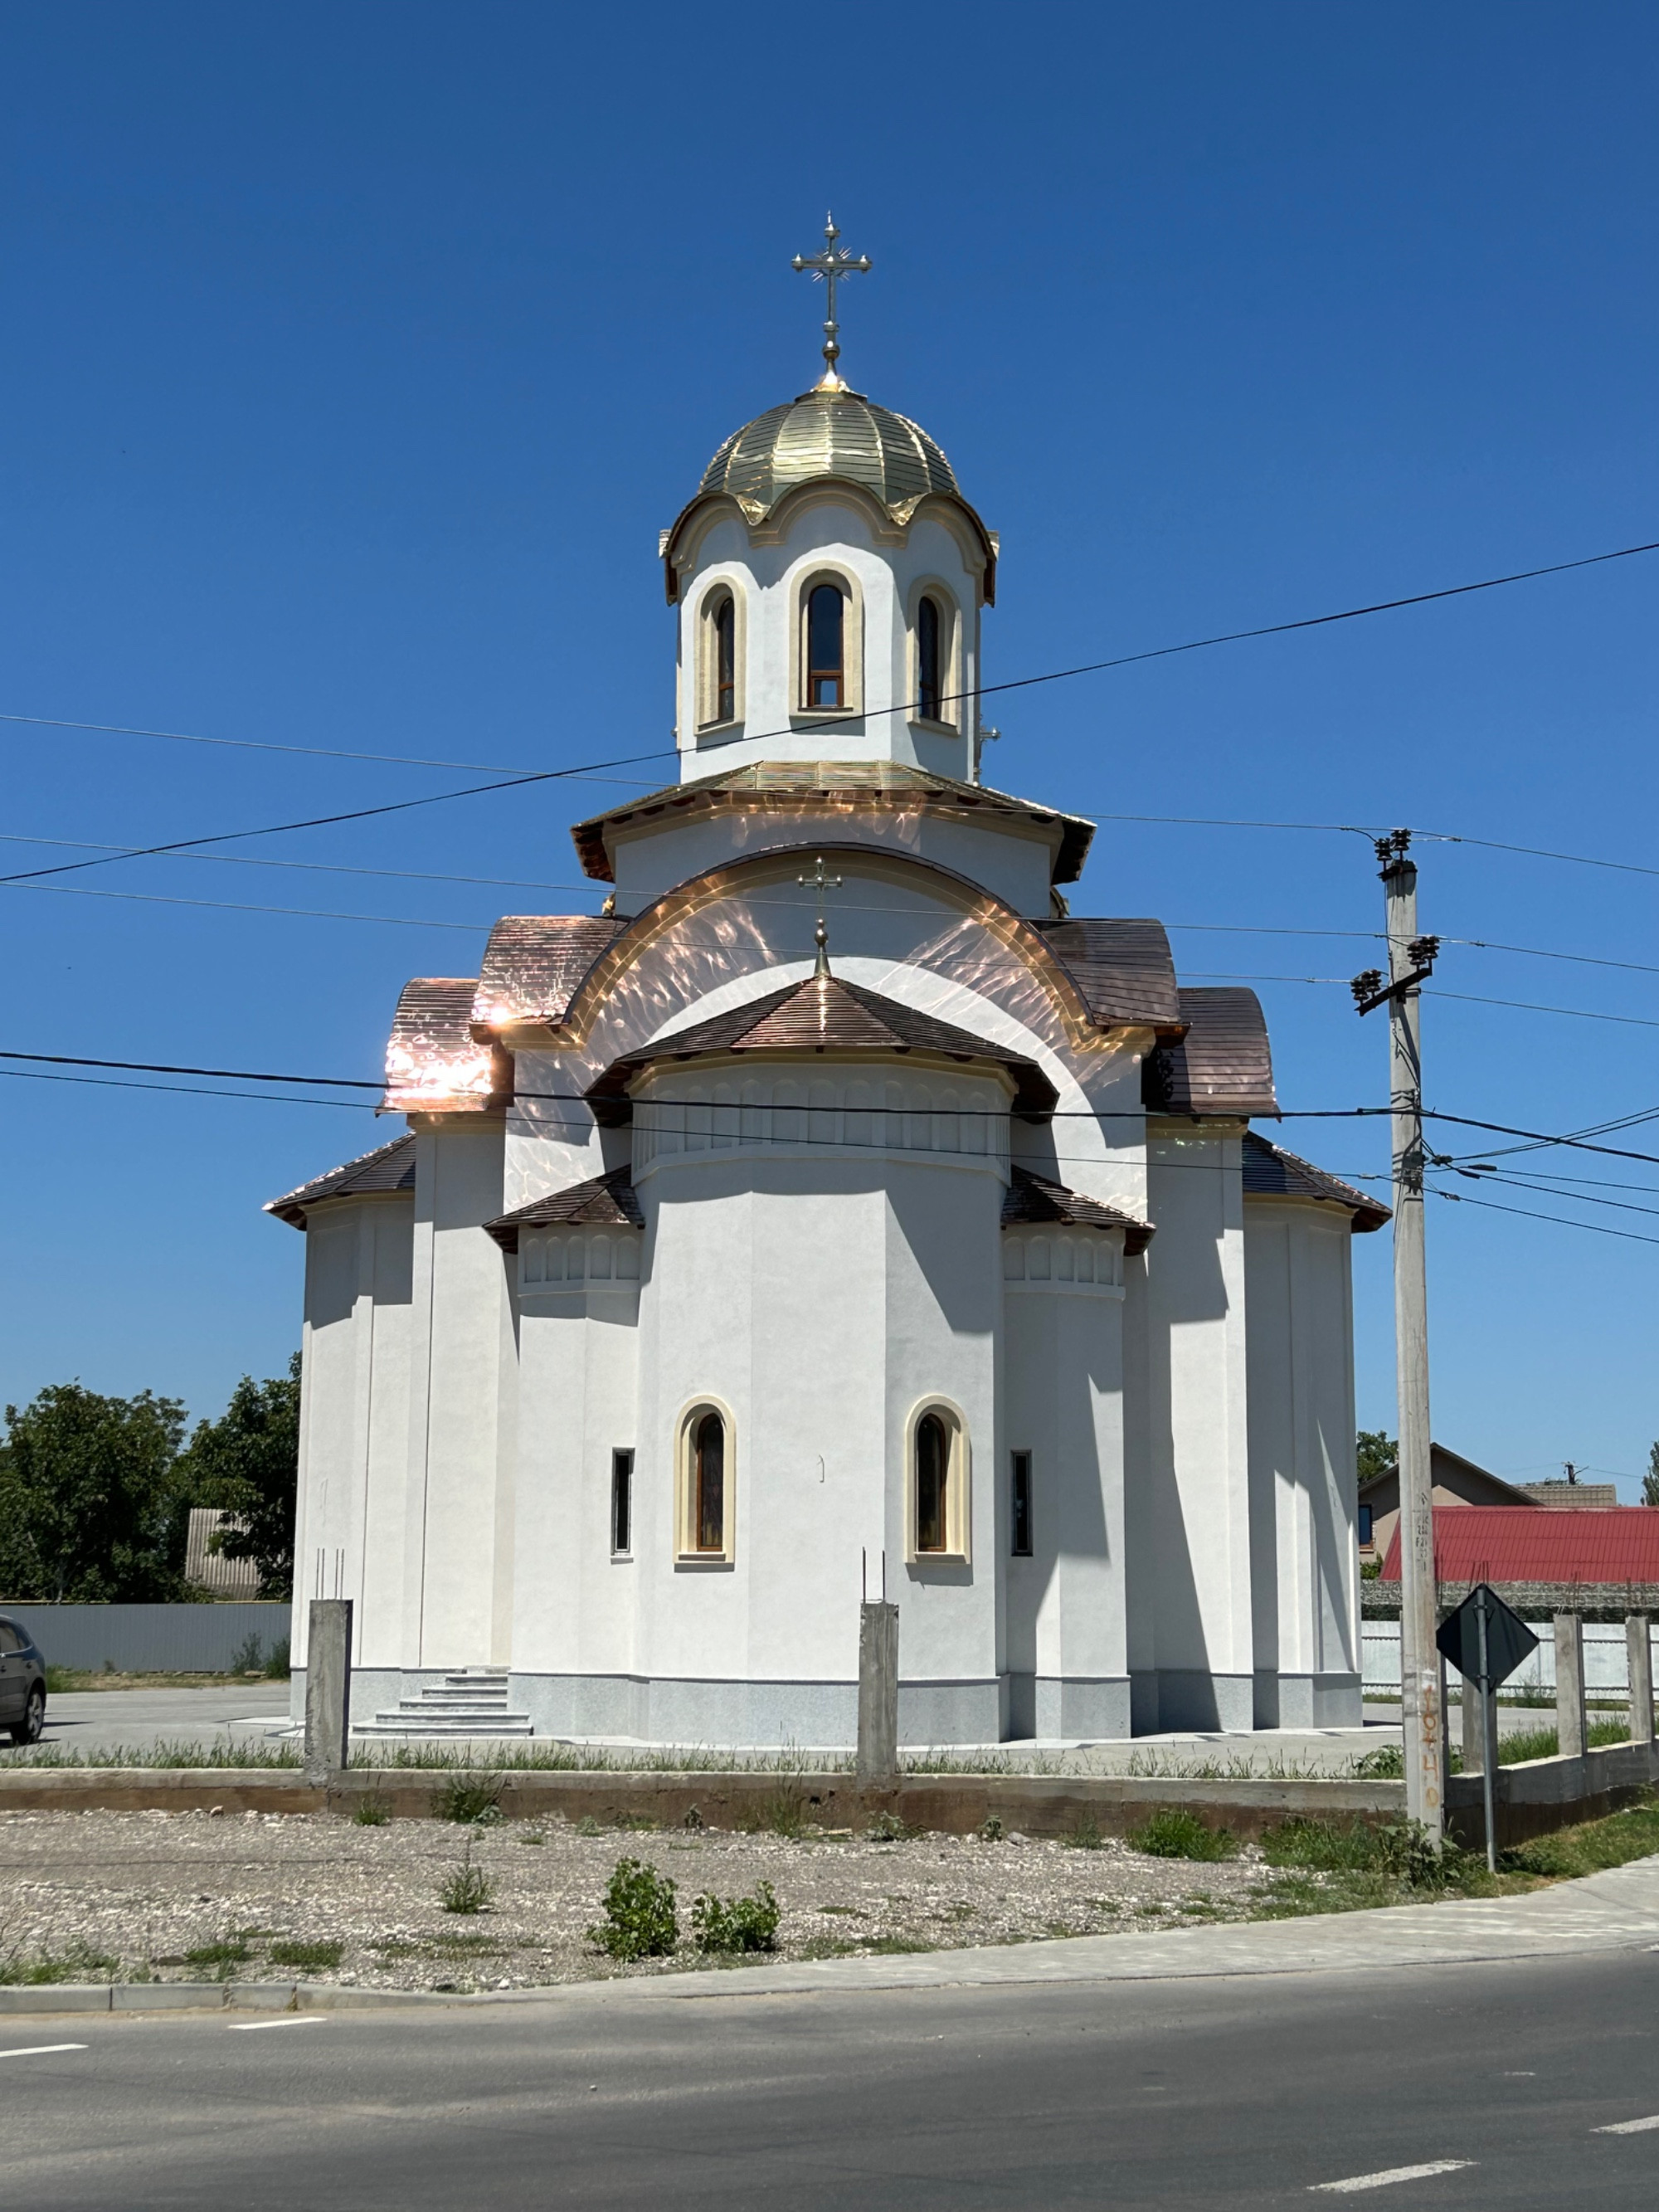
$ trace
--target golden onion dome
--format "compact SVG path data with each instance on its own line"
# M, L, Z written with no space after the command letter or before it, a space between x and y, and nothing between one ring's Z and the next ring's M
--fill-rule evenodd
M742 427L721 445L705 471L697 496L724 494L732 496L750 524L761 522L788 491L816 479L834 478L854 483L871 493L896 523L906 523L921 500L932 493L963 497L942 448L915 423L848 389L820 386L768 411Z

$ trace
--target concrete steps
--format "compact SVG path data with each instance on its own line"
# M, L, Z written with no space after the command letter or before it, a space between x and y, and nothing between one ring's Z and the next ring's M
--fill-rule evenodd
M453 1736L518 1737L534 1734L529 1715L508 1710L508 1680L506 1671L480 1669L447 1674L439 1683L422 1685L415 1695L403 1697L395 1709L380 1711L372 1721L357 1724L353 1733L366 1736Z

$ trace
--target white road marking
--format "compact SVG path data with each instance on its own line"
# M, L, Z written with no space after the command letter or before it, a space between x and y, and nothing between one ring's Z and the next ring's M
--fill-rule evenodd
M1620 2135L1648 2131L1659 2129L1659 2114L1607 2125L1595 2129L1591 2131Z
M235 2023L231 2024L231 2032L255 2032L264 2029L287 2027L301 2025L324 2024L329 2015L293 2015L275 2019Z
M0 2059L85 2050L89 2046L80 2043L61 2043L46 2045L22 2047L0 2051Z
M1462 2159L1449 2159L1398 2167L1312 2185L1313 2191L1346 2192L1370 2190L1459 2170L1473 2166L1476 2161Z

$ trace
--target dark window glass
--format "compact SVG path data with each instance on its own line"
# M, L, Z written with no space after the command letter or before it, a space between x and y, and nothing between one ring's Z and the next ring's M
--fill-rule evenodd
M1030 1557L1032 1552L1031 1452L1018 1449L1012 1454L1011 1477L1011 1552L1016 1557Z
M942 1553L947 1549L947 1495L950 1440L945 1422L937 1413L928 1413L919 1422L915 1434L916 1525L916 1547L919 1553Z
M720 1552L724 1551L724 1425L720 1414L710 1413L702 1416L696 1424L694 1439L694 1498L696 1548L700 1551Z
M844 705L844 667L843 656L844 598L840 587L824 583L812 589L808 603L808 661L807 705L813 708L836 708Z
M1373 1517L1373 1508L1368 1504L1361 1504L1358 1510L1358 1537L1359 1544L1369 1546L1372 1541Z
M919 604L917 619L917 706L920 715L926 720L942 721L941 623L938 603L931 597L924 596Z
M715 720L725 723L735 718L735 604L729 596L721 602L714 618L715 659Z
M613 1449L611 1516L612 1553L625 1555L631 1551L631 1492L635 1455L633 1449Z

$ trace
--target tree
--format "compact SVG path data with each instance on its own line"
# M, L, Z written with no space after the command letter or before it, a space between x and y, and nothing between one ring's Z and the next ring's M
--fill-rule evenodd
M199 1422L184 1460L193 1503L218 1509L233 1518L215 1534L214 1547L228 1558L252 1559L258 1565L263 1597L287 1597L292 1594L301 1357L293 1354L286 1375L256 1383L249 1375L240 1378L220 1420Z
M1395 1471L1398 1460L1398 1444L1382 1431L1358 1431L1357 1437L1357 1466L1358 1481L1361 1486L1379 1476Z
M65 1601L164 1601L185 1595L182 1572L189 1506L177 1469L185 1413L182 1403L144 1391L129 1400L91 1392L77 1382L45 1387L25 1409L6 1407L8 1437L0 1474L0 1584L14 1598Z
M1659 1440L1650 1445L1649 1470L1643 1480L1643 1503L1648 1506L1659 1506Z

